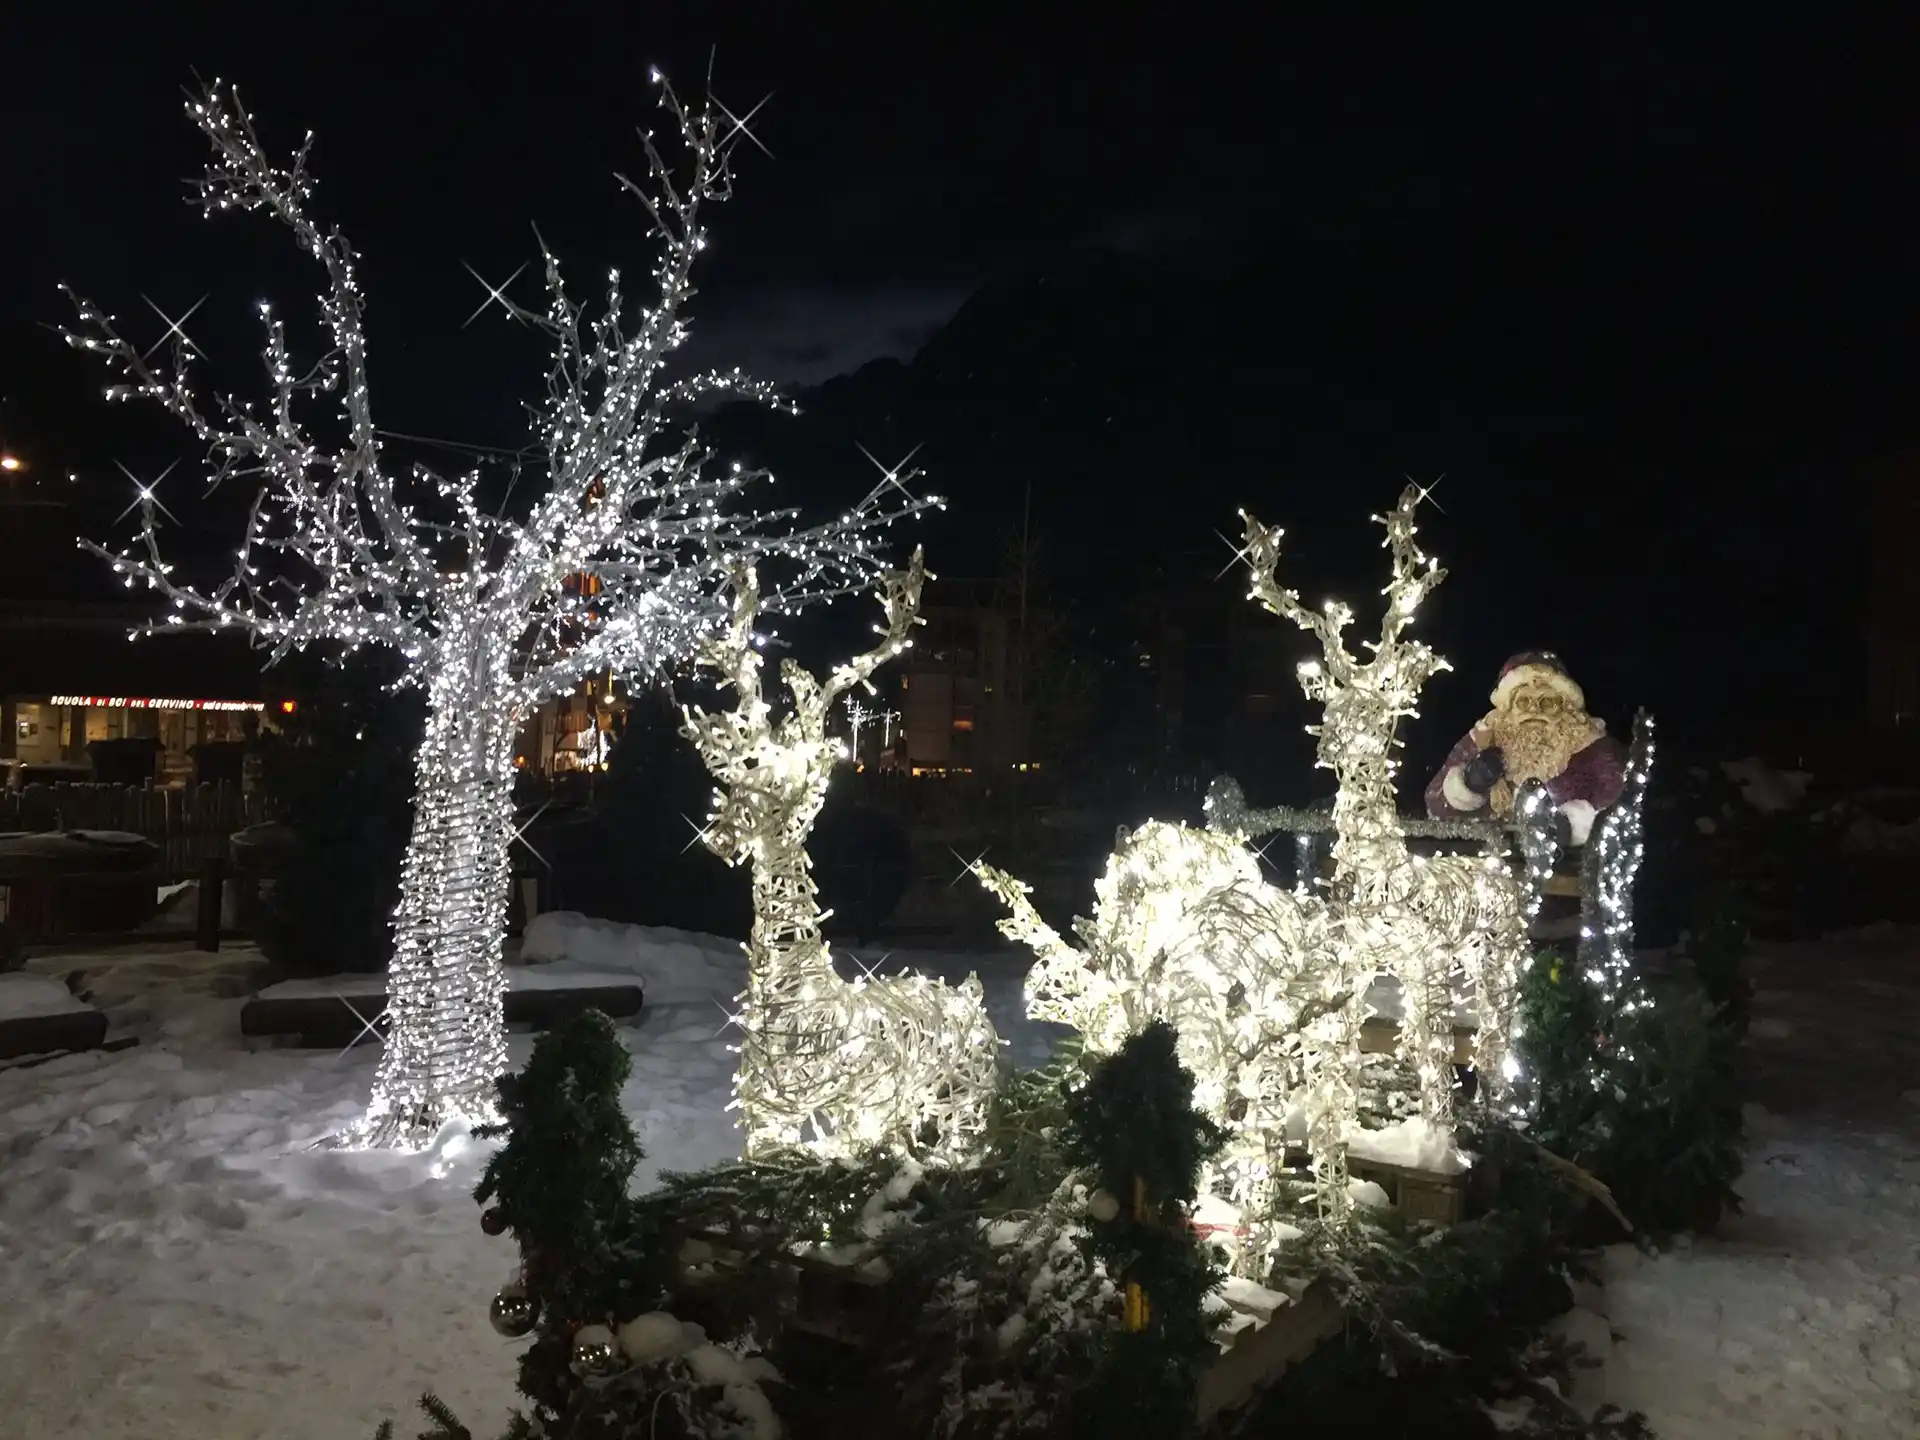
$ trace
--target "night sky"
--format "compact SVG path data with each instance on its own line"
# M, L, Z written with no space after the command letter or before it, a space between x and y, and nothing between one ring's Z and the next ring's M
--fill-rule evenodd
M498 282L531 256L534 222L587 291L611 262L644 274L646 231L610 174L642 165L632 126L651 120L650 64L696 94L716 48L715 91L742 115L771 91L752 128L777 158L741 151L738 200L715 214L692 360L735 364L804 389L883 356L907 361L919 399L867 415L856 397L840 407L889 447L925 442L933 481L955 499L947 569L978 569L1028 481L1067 588L1094 606L1102 577L1190 551L1210 579L1241 503L1289 525L1307 584L1365 598L1378 584L1364 519L1404 482L1444 476L1428 537L1459 577L1436 597L1435 637L1466 677L1435 683L1440 729L1471 716L1501 655L1542 642L1564 650L1615 715L1639 697L1730 723L1791 707L1856 709L1867 487L1920 448L1913 399L1920 43L1895 6L1812 23L1555 17L1489 27L1459 20L1202 22L1190 11L1005 23L814 25L752 7L525 6L496 21L477 9L395 4L292 9L276 22L176 20L177 7L74 7L73 25L7 23L0 190L7 198L0 336L10 438L30 423L62 431L91 464L105 442L155 465L183 449L160 425L102 431L65 398L89 379L51 340L64 278L126 317L212 295L189 329L237 386L251 380L250 300L268 294L289 310L313 288L268 224L200 221L178 198L202 155L177 99L194 72L238 81L272 139L316 130L321 205L362 251L382 425L486 446L523 443L519 401L538 392L541 351L496 312L462 326L484 295L462 263ZM984 366L1007 378L1036 354L1111 394L989 425L938 399ZM1082 324L1109 264L1121 267L1112 328ZM1030 302L1040 281L1085 291L1049 322ZM1126 437L1103 450L1086 428L1119 424ZM914 361L972 296L971 316Z

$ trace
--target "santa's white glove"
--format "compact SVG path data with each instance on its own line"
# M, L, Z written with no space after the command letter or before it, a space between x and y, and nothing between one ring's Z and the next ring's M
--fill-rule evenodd
M1566 818L1568 825L1568 843L1571 848L1580 848L1586 844L1597 815L1596 807L1587 801L1576 799L1567 802L1560 807L1560 813Z

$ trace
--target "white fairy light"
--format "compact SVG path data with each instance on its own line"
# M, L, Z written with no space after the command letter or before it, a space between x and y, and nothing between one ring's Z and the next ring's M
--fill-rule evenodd
M850 728L851 757L858 763L860 753L860 732L866 724L879 718L879 712L869 710L862 704L857 696L847 696L844 702Z
M152 487L139 491L139 554L82 543L174 604L165 629L242 629L274 660L313 644L392 647L429 702L388 982L393 1021L367 1114L349 1138L369 1143L420 1145L446 1123L490 1117L495 1079L507 1068L501 1001L515 733L539 704L606 670L647 675L686 660L730 619L727 580L743 564L777 569L785 581L767 600L779 612L866 585L879 568L875 536L892 517L921 508L895 476L831 522L803 529L790 510L755 511L737 504L763 471L707 473L708 452L675 419L699 396L726 391L778 405L774 392L731 371L667 380L664 367L684 339L694 257L704 245L702 207L730 196L728 117L712 104L690 113L664 84L659 101L676 123L687 159L672 168L648 138L649 183L621 182L647 206L659 243L652 305L630 308L616 271L597 315L569 297L554 255L543 252L547 297L542 311L521 310L490 284L488 300L549 338L552 363L540 428L550 482L519 521L481 506L478 470L454 478L388 466L373 419L357 258L344 236L310 218L309 136L283 169L269 159L237 94L216 81L186 107L215 152L198 191L205 213L263 210L286 226L326 277L319 305L332 345L317 362L296 364L282 320L259 301L271 395L263 407L222 396L203 406L189 378L192 346L171 316L172 366L156 372L98 308L76 297L80 330L69 343L104 355L123 378L109 397L154 399L187 425L208 450L212 481L253 476L259 486L231 576L211 590L178 583L159 552ZM296 412L329 393L339 404L340 440L323 442Z
M731 864L751 864L754 918L748 946L749 980L737 1020L742 1031L733 1107L739 1110L749 1159L801 1146L829 1156L854 1157L880 1145L958 1155L981 1132L1001 1050L976 975L956 987L918 974L842 981L833 967L806 844L843 746L826 732L833 705L910 645L925 574L917 549L908 570L881 577L881 643L819 680L789 660L780 669L792 706L778 719L764 693L752 628L761 597L751 569L736 578L731 622L725 633L702 647L702 658L734 691L734 708L716 713L688 706L682 726L719 786L702 842Z
M1642 812L1655 752L1653 718L1643 710L1636 716L1621 795L1600 822L1585 859L1587 871L1582 888L1582 931L1576 960L1594 981L1609 1013L1629 1013L1651 1004L1634 970L1632 887L1643 855Z

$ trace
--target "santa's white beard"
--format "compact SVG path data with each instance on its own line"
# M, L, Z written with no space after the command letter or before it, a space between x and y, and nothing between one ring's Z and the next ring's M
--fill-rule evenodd
M1493 742L1502 752L1506 779L1516 788L1531 780L1549 781L1561 774L1588 740L1587 727L1575 721L1557 721L1543 717L1516 722L1506 721L1494 728Z

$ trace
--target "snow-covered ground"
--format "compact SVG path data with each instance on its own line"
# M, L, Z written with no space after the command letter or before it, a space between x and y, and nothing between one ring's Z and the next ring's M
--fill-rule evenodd
M514 1266L511 1242L483 1235L471 1194L484 1153L475 1143L415 1158L311 1149L364 1103L375 1054L246 1048L237 1012L260 957L241 948L208 957L181 946L40 958L31 970L56 976L78 970L117 1034L139 1036L139 1046L0 1071L0 1390L0 1433L20 1437L141 1437L370 1437L380 1418L404 1415L418 1392L435 1389L483 1435L497 1433L513 1400L514 1347L488 1328L487 1303ZM636 1060L626 1099L647 1150L643 1181L665 1169L697 1169L738 1153L726 1105L731 1074L725 1007L745 975L737 943L661 931L640 947L601 947L580 970L639 968L648 981L647 1009L624 1033ZM980 968L994 1018L1024 1064L1043 1054L1049 1040L1019 1015L1020 959L915 954L917 966L957 977ZM515 1037L513 1060L524 1060L530 1038Z
M1750 1159L1739 1185L1745 1211L1714 1236L1654 1257L1617 1246L1603 1258L1604 1289L1589 1301L1605 1322L1577 1312L1570 1328L1609 1361L1590 1387L1594 1396L1644 1411L1665 1440L1710 1437L1829 1437L1862 1440L1920 1435L1920 931L1885 931L1815 944L1764 946L1754 962L1753 1087L1758 1103L1749 1107ZM1608 1349L1609 1328L1622 1338Z
M0 1072L0 1432L23 1437L364 1437L424 1388L439 1391L481 1435L495 1433L513 1399L513 1348L487 1327L487 1301L512 1268L511 1242L482 1235L470 1194L483 1155L473 1144L415 1158L312 1150L312 1142L349 1119L365 1095L375 1054L246 1048L236 1014L258 956L242 949L205 957L182 947L39 959L30 968L55 977L75 970L133 1048ZM1914 1376L1920 1369L1920 1070L1920 933L1905 934L1768 950L1759 969L1754 1048L1760 1062L1747 1213L1721 1237L1651 1259L1620 1248L1605 1259L1610 1284L1572 1324L1587 1339L1618 1333L1595 1393L1647 1410L1664 1437L1843 1436L1858 1440L1920 1435ZM578 931L529 945L583 971L638 970L647 978L647 1010L625 1033L636 1063L626 1098L649 1152L644 1171L697 1168L733 1154L725 1010L743 972L733 943L660 931L642 938ZM995 1022L1021 1064L1040 1058L1049 1038L1019 1015L1020 956L911 955L915 965L952 977L980 969Z

